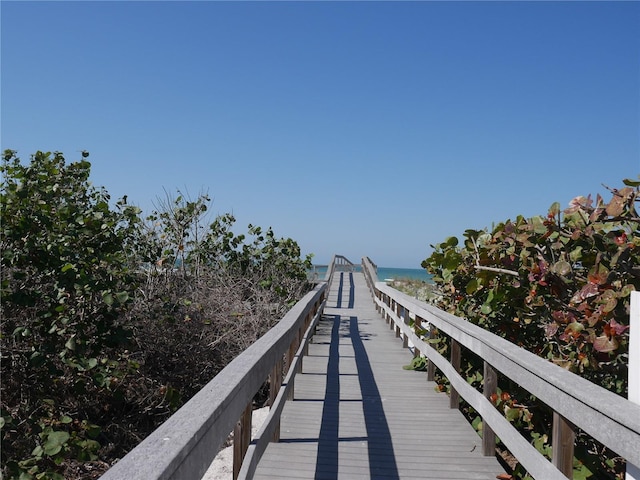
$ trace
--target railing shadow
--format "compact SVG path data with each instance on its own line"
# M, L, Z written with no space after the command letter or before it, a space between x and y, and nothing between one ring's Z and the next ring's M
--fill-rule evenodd
M342 442L366 441L370 478L399 479L392 440L381 398L359 328L357 316L345 317L336 314L333 319L326 385L321 427L319 435L315 474L315 480L330 480L338 478L339 446ZM366 435L362 437L340 437L339 427L340 423L340 358L339 349L341 336L350 338L352 344L360 389ZM348 335L341 335L341 328L348 331Z
M334 479L338 477L339 418L340 404L340 387L339 356L340 316L336 315L333 319L327 369L327 376L321 426L318 441L318 447L315 474L315 479Z
M380 394L368 356L359 330L357 317L350 316L350 329L351 339L354 350L363 402L363 409L368 441L368 450L370 474L371 478L378 478L382 476L386 479L399 479L392 438L386 418Z
M345 277L344 272L340 272L340 276L338 286L337 298L336 303L336 308L350 308L350 309L354 308L355 302L355 287L354 283L353 272L348 272L348 299L345 307L343 307L343 298L345 295Z

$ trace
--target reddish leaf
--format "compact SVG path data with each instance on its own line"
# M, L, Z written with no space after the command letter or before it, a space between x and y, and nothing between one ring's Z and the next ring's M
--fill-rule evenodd
M607 335L603 335L596 338L593 343L593 346L596 351L604 353L610 352L616 350L618 347L618 343L615 338L611 338Z
M557 323L549 323L544 326L544 330L546 338L550 338L554 336L558 330L559 327Z
M627 236L624 232L614 237L614 242L619 246L624 246L627 242Z
M611 319L608 325L612 332L616 334L616 335L620 335L624 333L630 327L627 325L623 325L619 323L614 319Z
M590 297L596 296L598 293L598 285L590 282L584 286L581 290L574 295L571 300L572 303L580 303L584 300Z
M620 196L614 196L606 208L606 211L609 216L616 217L623 213L624 205L624 199Z
M605 284L608 276L608 272L602 271L600 271L595 273L591 273L588 275L588 279L589 283L597 285L600 285Z
M554 320L560 323L567 324L575 321L576 320L576 316L571 312L559 311L555 311L551 313Z

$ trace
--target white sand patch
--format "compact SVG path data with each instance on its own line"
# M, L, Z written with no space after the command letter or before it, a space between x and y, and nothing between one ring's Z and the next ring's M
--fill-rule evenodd
M202 479L205 480L232 480L233 474L233 445L232 445L221 450L217 455ZM263 408L252 411L252 438L254 438L269 413L269 407L263 407Z

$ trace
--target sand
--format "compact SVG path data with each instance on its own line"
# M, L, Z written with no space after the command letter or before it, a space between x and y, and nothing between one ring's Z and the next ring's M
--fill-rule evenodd
M205 474L202 478L204 480L232 480L233 474L233 446L229 446L220 451ZM265 407L253 411L252 416L252 438L254 437L262 425L269 412L269 407Z

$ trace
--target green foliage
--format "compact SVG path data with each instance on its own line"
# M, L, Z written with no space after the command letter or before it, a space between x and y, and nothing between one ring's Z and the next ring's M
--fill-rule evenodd
M207 225L208 195L200 195L194 200L180 193L174 198L167 194L147 220L140 219L140 210L121 199L112 208L107 190L94 188L89 181L90 164L84 151L80 160L68 164L62 154L37 152L25 166L13 151L5 151L2 165L1 214L1 298L2 388L0 422L2 441L2 474L9 478L86 478L123 455L176 410L239 353L268 330L309 287L305 277L311 258L301 259L299 246L290 238L277 238L272 230L249 225L247 234L233 234L234 217L226 213Z
M639 218L635 208L638 196L637 188L626 187L615 191L612 200L606 205L599 195L594 207L590 198L576 197L562 215L558 204L553 204L546 217L518 218L497 225L492 232L467 230L463 247L450 239L434 247L436 251L422 263L433 275L445 294L440 303L444 309L463 317L611 390L626 395L626 363L628 347L628 313L630 292L640 288L640 237L638 233Z
M500 223L490 231L466 230L462 244L452 237L433 247L435 252L421 263L434 277L443 294L437 303L441 308L466 319L607 389L625 397L627 391L628 331L630 292L640 289L640 252L639 217L636 207L640 197L640 182L626 179L624 188L611 189L612 197L607 204L599 194L594 203L591 197L576 197L564 211L554 202L545 216L521 217ZM509 408L504 411L506 417L524 430L530 430L534 444L540 443L550 428L550 414L546 408L534 409ZM508 390L530 405L535 405L535 399L516 385L508 385ZM576 468L575 476L584 478L599 466L589 469L580 463ZM481 364L471 361L465 368L470 372L481 370ZM579 438L578 445L588 445L589 439ZM496 403L496 407L504 409L504 405Z
M248 224L247 233L235 234L234 229L236 220L232 214L219 215L206 227L206 214L210 200L209 195L201 194L193 201L179 191L175 198L167 194L147 220L146 226L135 244L139 268L143 267L154 273L170 271L196 281L215 276L219 279L225 276L241 277L262 288L275 293L288 303L297 301L301 283L306 286L307 272L311 265L311 255L302 260L300 246L291 238L277 238L271 227L264 231L261 227Z
M28 165L22 165L15 152L5 151L1 169L3 176L1 196L2 214L2 296L3 448L3 461L10 457L29 438L39 439L29 459L8 463L14 474L21 473L24 478L56 478L55 467L66 458L91 458L99 445L89 435L82 413L74 414L65 403L50 398L62 399L76 391L84 395L109 388L119 375L117 348L127 340L128 333L118 319L127 305L134 285L126 264L123 247L137 220L137 210L119 202L115 211L110 208L108 193L91 186L88 181L90 166L85 154L80 161L67 164L62 154L37 152Z
M408 370L422 371L426 371L428 366L428 360L422 356L418 356L413 359L409 365L403 366L403 369Z
M124 207L114 213L108 205L109 197L105 191L92 188L88 182L90 163L84 160L66 165L63 155L37 152L29 166L23 166L12 151L5 152L2 170L4 178L2 189L2 300L6 320L5 326L18 345L28 345L31 363L37 364L58 355L66 365L82 371L95 368L95 355L105 346L115 346L124 339L125 334L115 321L120 307L128 302L127 273L122 252L124 239L136 217L137 211Z

